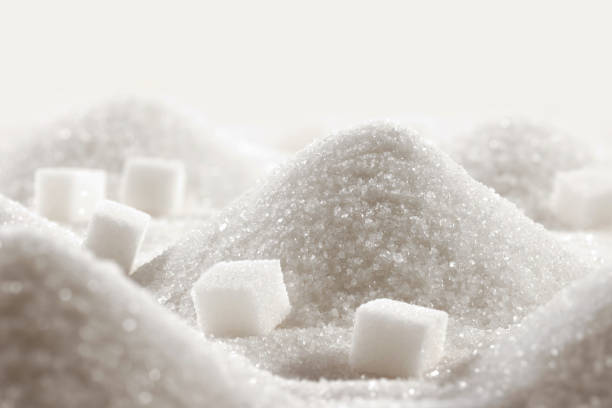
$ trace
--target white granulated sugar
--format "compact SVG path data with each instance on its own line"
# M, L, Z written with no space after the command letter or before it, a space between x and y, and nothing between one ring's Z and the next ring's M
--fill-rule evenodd
M153 158L136 157L127 159L122 174L120 185L120 201L140 210L144 211L153 216L165 216L177 213L182 209L185 191L185 169L182 161Z
M80 240L76 234L49 220L34 213L19 203L9 199L4 196L0 195L0 228L4 228L17 226L26 227L32 230L39 231L47 236L67 245L76 246L80 246Z
M126 273L130 273L135 259L142 243L151 218L148 214L125 205L108 200L105 200L98 205L88 226L85 239L83 245L99 258L111 260L117 263Z
M34 207L37 213L50 219L62 222L76 223L89 220L98 203L105 198L106 188L106 174L101 170L77 168L40 168L35 171L34 194Z
M443 355L448 316L445 312L413 305L388 299L376 299L360 306L355 313L355 323L350 358L351 367L356 371L368 374L390 377L399 377L420 376L426 369L430 369L435 366Z
M107 407L111 408L145 406L158 408L229 407L286 407L295 405L269 382L269 376L251 367L238 357L232 357L203 338L162 307L144 290L135 285L112 264L95 260L92 256L78 248L66 248L31 231L0 231L0 373L0 398L6 407Z
M196 281L192 290L193 300L197 314L199 324L204 333L222 337L251 336L266 335L282 322L291 309L279 261L275 260L221 262L213 266Z
M574 229L595 229L610 226L612 222L612 167L604 167L594 166L557 174L551 199L551 208L561 224Z
M363 126L322 139L305 149L263 183L241 197L211 221L207 227L189 235L178 244L135 272L134 278L153 292L160 302L195 324L195 314L189 290L204 270L220 260L280 258L293 310L283 327L305 327L325 324L350 325L355 308L366 301L381 297L387 297L445 311L466 325L495 328L517 321L536 306L548 300L564 284L582 273L581 264L546 231L526 217L511 204L468 176L466 172L445 155L413 133L386 123Z
M177 218L179 217L165 218L152 218L147 229L143 242L137 255L134 264L134 268L140 267L162 253L185 235L204 226L206 219L212 216L202 214L201 217Z
M612 406L612 296L612 270L601 270L581 279L556 295L553 300L526 318L521 325L506 333L477 361L470 368L471 376L466 378L473 401L485 401L477 406L516 407L520 406L541 407L576 407L580 406L605 407Z
M28 204L33 194L33 179L36 168L46 166L72 166L100 168L108 172L108 198L117 199L120 174L126 158L136 156L149 156L184 160L187 172L187 212L193 207L211 206L215 208L223 206L252 185L257 179L263 177L275 163L282 159L282 155L268 149L256 148L246 142L236 139L226 140L216 137L198 117L163 103L126 99L111 102L97 106L82 114L73 114L32 132L15 143L0 165L0 191L15 200Z
M498 193L516 204L530 217L549 226L557 226L558 222L549 210L549 202L555 176L558 172L578 168L589 162L593 156L592 152L587 148L584 140L579 140L550 128L522 120L503 120L484 125L458 139L450 149L452 157L465 168L472 177L491 187Z

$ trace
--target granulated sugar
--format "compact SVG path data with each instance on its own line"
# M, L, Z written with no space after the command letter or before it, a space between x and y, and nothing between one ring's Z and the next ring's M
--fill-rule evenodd
M584 140L579 140L550 128L526 121L518 120L500 120L480 127L456 141L450 149L455 160L464 167L472 177L493 188L496 192L515 203L531 218L550 226L559 224L549 210L549 202L555 177L558 172L578 168L593 160L593 153L587 148Z
M211 215L202 214L200 217L178 218L152 219L139 252L135 261L135 267L138 267L150 261L154 258L162 253L171 246L175 244L185 235L204 226L207 220ZM84 230L80 232L84 235Z
M328 137L311 145L259 186L243 196L222 212L205 228L192 234L135 273L135 279L153 292L159 301L194 324L195 315L189 291L195 280L213 263L224 260L280 258L293 310L284 327L307 327L325 324L350 325L355 308L366 301L383 296L445 311L464 324L484 328L502 327L518 320L536 306L546 301L568 281L583 273L580 263L546 231L523 215L514 206L468 176L466 172L446 156L414 134L390 124L381 123L363 126Z
M126 158L133 156L149 156L183 160L186 165L189 195L187 204L192 208L206 206L221 207L248 188L268 171L283 156L275 152L257 147L238 139L226 140L216 137L207 125L193 115L189 115L162 103L126 99L99 105L81 115L73 114L32 132L12 147L0 166L0 190L10 197L23 203L30 203L32 195L34 173L37 168L47 166L71 166L100 168L108 171L108 198L117 199L119 176Z
M482 399L487 402L482 406L513 407L521 406L566 407L590 406L607 407L612 405L612 302L610 295L612 288L612 270L603 270L594 273L576 282L556 295L552 301L529 316L518 326L504 335L501 340L492 346L471 368L473 374L469 381L470 389L475 396L474 401Z
M0 227L3 228L14 226L26 227L38 231L47 235L66 245L77 246L81 243L77 235L53 222L50 221L32 212L19 203L9 199L4 196L0 195Z
M78 247L84 231L82 225L69 225L73 233L39 217L19 204L0 196L0 227L27 226L38 232L0 230L0 401L8 407L157 407L233 406L277 408L306 407L427 407L610 406L611 305L612 277L609 272L587 274L611 246L609 236L586 234L552 234L523 215L519 209L473 179L443 153L413 133L387 123L365 125L323 139L306 148L259 185L239 172L254 168L237 158L252 153L212 142L211 152L196 140L211 141L166 108L131 101L107 105L52 129L70 129L64 140L54 132L48 143L34 135L18 148L24 171L8 156L0 187L28 202L34 165L23 157L41 158L37 165L72 164L107 168L116 182L123 163L121 142L138 155L160 156L161 150L193 167L197 156L219 170L190 188L197 196L188 215L152 221L136 265L142 265L131 277L152 292L138 287L114 267ZM284 323L266 335L231 339L205 338L157 303L161 303L197 327L190 292L194 283L214 262L279 258L293 310ZM349 364L354 309L361 304L382 296L449 312L447 337L443 358L419 379L386 379L353 371ZM207 206L225 204L244 185L254 187L217 214ZM526 168L515 170L529 189L536 187ZM525 140L523 148L508 144L507 155L535 147ZM212 180L227 180L227 186L201 187ZM501 152L483 150L483 160ZM544 170L559 163L545 159Z
M135 285L112 264L94 260L92 256L78 249L65 248L35 233L19 229L0 232L0 381L0 399L5 407L114 407L210 407L290 406L292 401L268 382L266 374L246 365L240 358L232 357L207 341L159 305L143 290Z

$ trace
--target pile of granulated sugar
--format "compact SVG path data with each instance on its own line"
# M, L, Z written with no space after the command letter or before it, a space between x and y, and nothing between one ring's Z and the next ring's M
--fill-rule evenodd
M463 169L438 150L414 134L390 124L383 123L363 126L322 139L301 152L289 163L276 171L266 182L242 196L212 220L205 228L193 233L134 274L137 281L154 292L160 302L195 324L195 316L189 291L194 281L213 263L223 260L280 258L293 309L285 327L306 327L326 324L349 325L355 308L365 301L381 297L387 297L444 310L465 324L482 328L502 327L518 320L536 306L546 301L567 282L584 273L582 265L545 230L527 218L511 204L468 176Z
M453 158L465 168L472 177L491 187L502 196L517 204L529 217L548 226L556 227L560 223L549 210L549 203L555 177L558 172L579 168L593 160L594 154L587 148L584 140L578 140L550 128L522 120L504 120L479 127L475 131L457 139L449 149Z
M15 202L0 197L0 226L27 225L38 232L0 229L0 389L0 400L8 407L150 406L155 408L208 406L223 407L433 407L562 406L564 400L608 406L610 315L607 297L612 285L609 273L587 275L592 268L590 243L574 251L573 238L562 243L510 203L473 179L442 152L413 133L385 122L355 128L317 141L212 218L205 215L153 221L137 262L144 262L187 231L185 237L134 273L133 278L153 293L138 287L112 264L98 261L79 247L76 235L40 218ZM155 299L196 326L190 291L195 280L213 263L223 260L279 258L294 311L283 325L267 335L231 339L205 338L160 305ZM421 378L391 379L361 376L348 366L354 308L367 301L381 296L446 310L450 315L444 358ZM70 143L49 150L71 156ZM112 170L106 159L100 159L100 167ZM68 235L69 246L56 236ZM81 234L82 225L71 228Z
M110 198L115 198L120 174L125 158L133 156L149 156L183 160L186 166L188 177L188 189L187 206L190 211L205 207L220 208L254 184L257 179L264 176L283 156L277 152L259 147L238 139L226 140L217 137L197 116L186 113L162 103L128 99L102 104L82 114L73 114L30 133L12 147L0 166L0 190L10 197L23 203L30 203L33 195L33 179L35 170L40 167L53 166L73 166L99 168L108 171L108 193Z
M540 407L612 407L612 316L612 270L601 270L577 281L557 294L553 300L530 315L518 326L507 332L484 353L482 357L469 366L470 375L465 379L472 401L483 400L483 404L472 404L476 406L516 407L521 406Z
M80 246L80 240L77 235L61 226L35 214L31 211L19 203L9 199L0 194L0 227L2 229L15 226L24 227L44 233L57 241L70 246Z
M62 246L36 232L21 229L0 231L0 386L0 399L6 407L164 407L213 407L297 406L270 382L271 376L254 368L240 357L233 357L208 341L155 302L146 291L134 284L112 264L95 260L90 254L79 249Z

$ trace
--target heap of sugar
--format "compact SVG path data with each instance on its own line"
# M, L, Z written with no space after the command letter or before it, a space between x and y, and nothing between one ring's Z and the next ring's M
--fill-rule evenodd
M519 406L566 407L591 406L605 407L612 406L612 301L610 295L612 288L612 270L601 270L583 278L561 291L547 304L526 318L521 325L500 336L500 340L470 366L470 375L464 379L467 391L474 406L515 407Z
M88 226L86 237L84 241L84 246L94 253L97 257L114 261L121 267L123 271L129 274L137 254L141 246L151 217L145 213L125 205L108 200L104 200L98 205Z
M2 386L0 393L4 405L18 407L134 407L138 406L187 408L211 406L218 407L292 406L292 402L266 380L266 376L237 357L232 357L207 341L158 304L143 290L126 278L113 264L99 261L78 248L67 248L28 230L0 230L0 379Z
M97 205L101 201L105 198L106 184L106 176L104 171L91 169L75 168L39 168L35 174L34 197L34 208L40 214L50 219L65 222L71 222L88 221Z
M388 299L376 299L360 306L356 312L350 360L351 367L355 370L360 372L391 377L399 377L420 376L425 370L435 366L443 355L448 316L445 312L435 310Z
M29 205L33 192L33 175L38 167L70 166L100 168L108 171L108 194L111 199L117 199L120 173L127 157L149 156L183 160L188 174L187 198L188 210L193 206L221 207L252 185L258 178L263 177L282 156L272 150L259 148L238 139L226 140L216 137L197 116L163 103L127 99L114 101L96 106L82 114L73 114L32 132L16 142L0 166L0 190L13 199Z
M4 228L17 226L24 227L37 231L67 245L76 246L80 246L80 240L76 234L49 220L34 213L19 203L9 199L0 194L0 227Z
M549 202L555 176L558 172L578 168L586 164L592 157L592 153L586 148L583 140L578 140L552 129L526 121L516 120L504 120L484 125L458 139L450 149L455 160L466 168L469 174L477 180L491 187L499 194L513 202L531 218L550 226L557 226L557 222L549 209Z
M198 321L203 331L208 334L228 337L266 335L278 325L287 315L291 309L279 261L274 260L221 262L216 264L203 274L195 284L192 291L193 299L198 317Z
M387 297L445 311L466 324L478 327L501 327L518 320L536 306L546 301L567 282L582 273L579 263L543 228L526 217L513 205L470 177L461 167L413 133L387 123L375 123L342 132L315 142L261 184L239 198L201 229L187 236L176 245L134 273L135 280L152 291L160 302L195 324L196 317L189 291L193 284L208 267L219 261L246 259L280 259L293 310L285 322L284 327L305 327L325 324L350 325L355 308L368 300Z
M590 229L606 227L612 224L612 167L589 166L582 169L559 173L556 177L551 202L551 207L561 224L576 229Z

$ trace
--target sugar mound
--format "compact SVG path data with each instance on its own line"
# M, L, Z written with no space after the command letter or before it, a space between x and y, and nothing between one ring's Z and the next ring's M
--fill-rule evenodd
M0 397L6 406L25 407L133 407L137 406L190 408L207 406L224 407L272 406L270 398L280 402L278 406L290 406L279 391L265 383L265 377L236 358L232 358L204 339L159 305L143 290L129 280L111 263L97 261L89 254L76 248L66 248L29 231L19 229L0 232L0 379L2 386ZM251 384L259 384L256 390Z
M553 300L526 318L521 325L504 334L499 342L491 347L471 369L475 374L468 381L473 394L472 401L485 400L484 406L512 407L523 406L544 406L549 407L572 406L612 406L612 299L610 295L612 288L612 270L601 270L577 281L556 295Z
M108 190L109 198L117 199L120 172L126 158L133 156L151 156L182 160L186 163L189 193L188 202L193 206L209 205L216 208L224 205L248 188L282 157L273 151L254 147L248 143L237 139L225 140L216 137L196 116L185 113L166 104L133 99L113 101L97 106L82 114L70 115L33 132L12 147L0 166L0 190L11 198L27 204L33 195L33 178L36 168L43 166L73 166L99 168L109 171Z
M586 148L583 140L577 140L567 135L544 126L521 120L503 120L484 125L456 141L450 149L454 159L465 167L469 174L477 180L491 187L499 194L515 203L531 218L550 226L556 226L557 222L548 207L555 176L558 172L578 168L584 165L593 158L593 154Z
M27 228L38 231L57 240L57 241L67 245L78 246L80 241L76 234L40 216L29 210L19 203L9 199L0 194L0 227L3 228L15 226L27 227Z
M436 148L426 143L417 135L388 123L374 123L339 133L315 142L261 184L235 201L203 228L191 234L161 255L135 272L135 280L152 291L159 301L195 325L196 318L189 291L196 279L211 265L222 260L280 258L293 310L284 327L306 327L324 324L351 325L354 308L368 300L387 297L445 311L466 324L478 327L501 327L519 319L536 306L546 301L567 282L582 273L581 264L544 229L527 218L513 205L467 175L465 171Z

